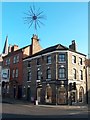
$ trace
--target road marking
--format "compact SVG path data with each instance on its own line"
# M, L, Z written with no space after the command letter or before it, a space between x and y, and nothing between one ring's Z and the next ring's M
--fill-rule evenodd
M75 112L73 113L69 113L70 115L79 114L81 112L76 112L78 113Z
M71 112L73 113L68 113L72 115L77 114L83 114L83 112ZM88 113L88 111L84 111L87 113Z
M34 106L26 105L21 105L24 106L28 107L32 107Z

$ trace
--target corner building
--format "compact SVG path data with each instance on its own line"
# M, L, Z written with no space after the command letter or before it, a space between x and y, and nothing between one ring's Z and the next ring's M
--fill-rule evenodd
M86 72L85 65L86 55L83 54L76 51L76 45L75 40L73 40L71 46L70 44L69 48L64 46L60 44L55 45L42 50L24 59L23 60L23 99L25 99L31 102L33 102L37 99L40 104L54 104L58 105L73 104L85 104L86 102Z

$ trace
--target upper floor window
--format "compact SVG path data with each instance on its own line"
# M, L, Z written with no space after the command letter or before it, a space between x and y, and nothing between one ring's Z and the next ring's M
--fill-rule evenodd
M16 69L16 77L18 77L18 69Z
M74 67L73 72L73 78L76 79L76 69Z
M8 65L8 60L6 58L6 63L4 64Z
M82 65L82 58L79 58L79 64Z
M58 57L60 58L58 58L59 62L64 62L65 60L65 54L59 54L59 56Z
M16 77L15 76L15 70L13 68L12 74L12 78Z
M72 63L76 63L76 56L73 55L72 58Z
M16 56L14 56L13 61L13 63L16 63Z
M40 80L41 78L41 73L40 69L38 70L37 71L37 80Z
M31 70L29 70L28 73L28 81L31 81Z
M17 58L17 62L19 62L19 56L18 54L16 60Z
M40 65L40 58L37 58L37 65Z
M10 57L8 60L8 64L10 64Z
M6 61L5 65L9 65L10 63L10 58L8 59L6 59Z
M60 67L59 70L59 78L62 79L66 77L66 72L65 68Z
M31 67L31 61L28 61L28 67Z
M47 63L51 63L51 56L47 56Z
M83 80L83 72L84 71L80 70L80 80Z
M50 68L46 70L48 71L46 73L47 75L47 79L51 79L51 72Z
M19 61L19 55L15 56L14 55L13 62L14 63L18 63Z

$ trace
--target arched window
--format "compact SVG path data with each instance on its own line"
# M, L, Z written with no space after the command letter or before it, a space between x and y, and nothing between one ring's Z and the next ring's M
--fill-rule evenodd
M46 102L49 103L53 102L52 101L52 88L50 86L50 85L46 87L46 95L45 99L46 97Z
M66 95L67 95L65 87L62 87L58 88L58 92L57 96L58 94L58 99L57 103L60 104L66 104Z
M83 87L80 87L79 92L79 102L83 102L84 92L84 91Z
M47 79L51 79L51 71L49 67L47 70Z
M74 67L73 72L73 78L76 79L76 69Z
M37 72L37 80L40 80L41 78L41 73L40 68Z
M66 77L66 72L64 67L60 67L59 70L59 78L62 79Z

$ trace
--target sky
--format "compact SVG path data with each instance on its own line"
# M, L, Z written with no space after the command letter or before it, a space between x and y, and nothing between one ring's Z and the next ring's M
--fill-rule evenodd
M67 47L70 45L72 40L75 40L77 45L77 51L85 54L88 55L88 2L11 2L2 2L2 8L0 11L2 14L2 24L0 24L2 26L2 30L0 33L1 34L0 37L0 53L2 52L5 40L7 35L8 35L8 43L13 45L14 44L18 45L21 48L31 44L31 39L33 34L37 34L40 40L40 46L41 44L42 48L46 48L57 44L61 44ZM28 29L29 25L28 24L24 24L24 19L22 18L27 16L23 13L27 13L28 10L30 10L30 6L34 6L32 5L34 4L36 11L39 7L40 9L46 17L46 19L41 19L41 21L46 25L41 25L40 23L40 28L36 29L38 30L36 32L33 26L32 26L29 28Z

